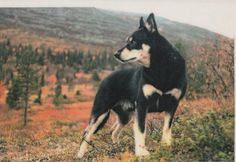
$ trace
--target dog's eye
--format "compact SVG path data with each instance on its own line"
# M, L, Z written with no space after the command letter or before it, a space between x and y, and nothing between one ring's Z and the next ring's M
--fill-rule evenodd
M134 45L137 45L137 42L135 41L130 42Z
M134 41L129 42L130 49L131 48L136 48L137 44L137 42L133 40Z

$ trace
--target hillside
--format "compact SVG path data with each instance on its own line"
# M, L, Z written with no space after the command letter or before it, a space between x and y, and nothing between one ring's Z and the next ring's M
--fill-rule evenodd
M58 58L62 64L65 52L76 50L77 51L84 51L85 55L90 54L98 54L96 59L89 56L94 62L87 61L88 67L83 60L81 66L75 65L75 72L82 67L86 69L91 66L90 70L99 68L95 64L101 66L103 61L99 61L98 57L102 57L102 53L107 53L107 64L113 64L112 69L116 66L115 61L112 57L113 51L121 47L124 43L125 38L137 28L140 16L146 16L144 15L121 12L117 12L92 8L19 8L15 9L7 8L0 8L0 42L5 41L9 38L13 45L25 44L29 44L40 49L46 49L50 48L56 53L60 52L63 56ZM189 84L189 91L199 94L218 95L226 92L225 96L230 96L233 92L232 88L233 84L233 40L210 31L197 27L169 20L161 17L157 17L157 23L160 29L161 34L165 36L180 52L185 57L187 65ZM55 67L50 64L48 66L55 71ZM71 59L76 62L76 59Z
M113 51L120 47L124 43L124 39L137 28L139 17L144 15L109 11L92 8L27 8L15 9L0 8L0 151L0 161L106 161L234 161L234 40L225 37L201 28L168 20L157 16L157 21L162 33L180 52L185 57L188 82L187 93L177 109L172 131L173 137L173 144L168 147L161 143L162 130L164 122L162 113L148 114L146 139L147 147L151 154L143 160L134 156L134 139L132 129L132 123L123 129L120 143L112 143L110 126L115 122L115 116L111 113L111 117L103 130L95 135L88 152L82 160L76 158L83 132L88 123L93 102L100 83L107 76L117 69L125 68L135 64L121 64L113 58ZM28 102L23 102L26 98L23 91L29 88ZM28 88L24 88L27 82L32 84ZM23 121L27 121L28 125L23 126ZM25 81L24 76L32 76ZM26 112L26 103L30 104ZM25 114L28 114L27 120Z
M64 39L71 42L81 42L89 44L98 44L115 48L123 44L124 39L137 28L139 19L141 15L121 12L115 12L93 8L26 8L16 9L0 8L0 27L16 28L31 34L35 34L42 37L45 36L59 39ZM186 49L190 50L194 47L199 46L210 40L216 40L219 38L228 39L225 37L201 28L169 20L161 17L157 17L157 21L158 25L161 29L161 33L174 44L178 41L181 41L185 45ZM190 51L188 52L191 54L194 52Z

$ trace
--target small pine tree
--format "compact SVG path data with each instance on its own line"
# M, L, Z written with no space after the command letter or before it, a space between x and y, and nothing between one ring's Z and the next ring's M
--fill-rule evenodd
M57 69L56 75L57 81L61 81L64 77L65 76L64 73L64 69L59 69L58 71Z
M40 65L44 65L45 63L45 53L41 53L43 54L38 54L37 63Z
M41 98L42 92L41 88L38 93L38 96L37 97L34 101L34 103L41 105L42 103Z
M100 78L97 72L95 70L92 75L93 80L96 81L100 81Z
M58 82L55 88L55 93L54 100L53 101L54 105L58 106L60 104L59 100L60 102L60 97L62 94L62 89L61 84L62 83Z
M77 90L76 92L76 96L80 96L81 95L80 90Z
M55 96L56 98L60 97L62 92L62 88L60 83L57 83L57 84L55 88Z
M7 43L6 42L2 42L1 44L0 42L0 80L3 80L3 64L5 64L7 62L8 58L9 51L7 47Z
M8 103L9 108L16 108L18 105L20 101L20 97L22 89L21 88L20 80L17 78L13 78L11 86L9 89L6 100L7 105Z
M10 68L8 68L4 70L3 77L4 75L3 79L4 83L8 85L11 80L13 79L13 70Z
M67 95L64 94L62 97L64 98L62 99L68 99Z

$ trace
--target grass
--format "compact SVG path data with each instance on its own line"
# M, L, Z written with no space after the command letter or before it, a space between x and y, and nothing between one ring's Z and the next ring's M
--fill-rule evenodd
M134 156L134 142L132 129L132 125L125 128L121 136L121 142L118 144L113 144L111 138L111 133L108 125L93 137L93 141L94 149L90 146L88 152L83 159L83 161L145 161L149 162L156 161L234 161L234 139L232 135L234 128L234 112L228 109L217 111L210 111L202 114L198 113L193 114L186 108L182 113L177 115L175 119L172 131L173 137L172 145L168 147L160 144L163 122L157 119L149 120L146 140L147 146L151 154L147 157L140 159ZM76 156L79 146L82 132L79 128L80 123L68 121L56 121L51 124L51 131L43 138L37 140L31 135L27 134L27 129L21 128L16 128L13 140L4 136L0 138L0 161L14 160L17 161L38 161L42 160L47 161L77 161ZM11 159L8 153L18 155Z
M8 151L6 147L6 140L5 139L1 137L0 140L0 154L3 153L7 152Z
M209 112L203 115L191 116L182 116L176 120L173 129L173 133L174 137L173 142L171 147L161 146L163 145L157 145L149 158L145 159L145 161L149 161L165 159L163 160L168 161L223 161L234 161L234 142L230 134L225 130L233 129L234 117L232 113L226 112ZM160 132L154 132L150 135L155 137L151 139L160 141Z
M232 130L234 130L234 114L231 110L212 111L202 114L192 114L186 108L181 115L176 116L172 131L173 136L172 145L170 146L161 145L162 125L159 121L153 120L149 121L147 135L147 146L151 154L149 157L142 158L141 161L145 161L149 162L156 161L234 161L234 140L232 137ZM87 161L102 159L105 161L113 160L122 161L135 161L139 162L141 158L138 158L133 155L134 143L132 131L131 127L126 128L121 137L122 139L120 144L113 144L111 141L111 135L108 129L103 130L97 134L93 143L95 147L89 153L85 155L84 159L89 160ZM129 156L124 159L122 158L128 153Z
M56 127L68 126L70 128L74 126L77 126L78 122L62 121L56 121L55 124Z

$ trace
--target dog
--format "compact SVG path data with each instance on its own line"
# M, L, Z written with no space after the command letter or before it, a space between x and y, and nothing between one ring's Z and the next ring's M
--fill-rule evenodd
M144 23L143 17L140 18L139 27L136 31L127 38L127 44L119 50L115 52L114 56L119 62L123 63L138 62L141 66L134 68L130 68L114 72L102 81L95 98L88 127L85 130L77 157L82 158L86 152L88 144L91 140L91 136L101 129L108 120L110 112L114 112L118 119L112 127L112 138L113 142L118 142L120 133L123 127L133 119L134 123L133 127L135 142L135 156L145 156L150 154L145 145L146 119L147 113L156 112L165 112L162 138L162 142L168 145L171 145L171 127L173 118L179 103L185 94L187 85L186 74L185 61L179 53L158 31L154 15L152 12Z

